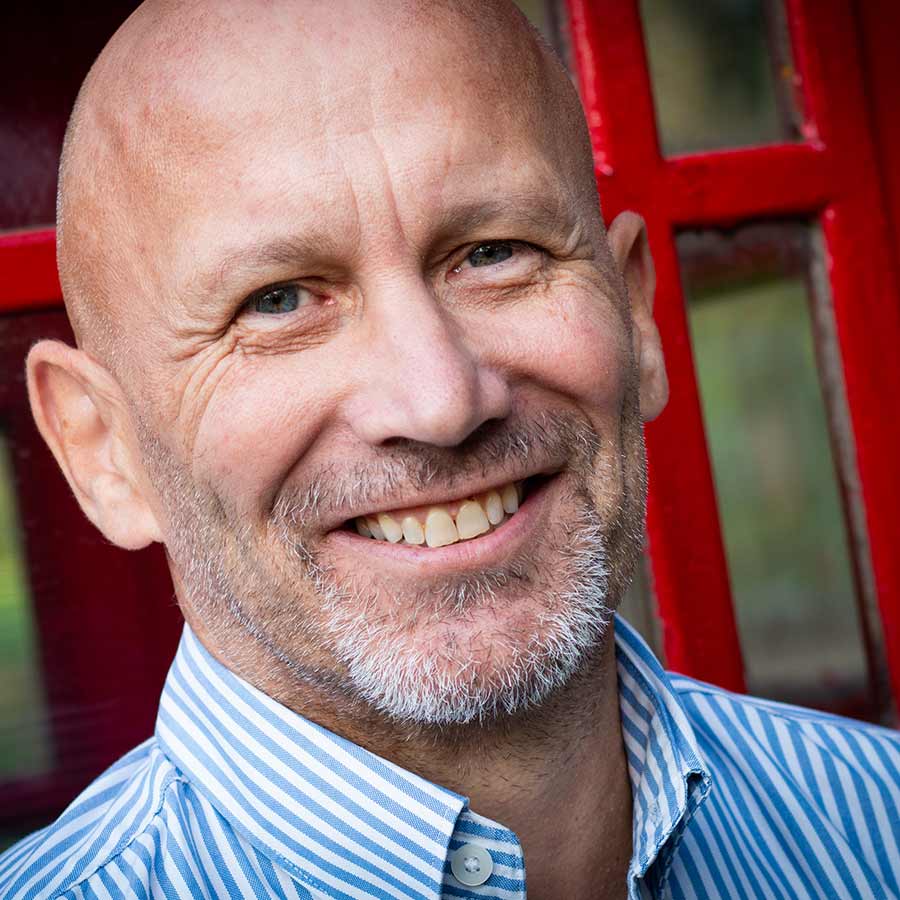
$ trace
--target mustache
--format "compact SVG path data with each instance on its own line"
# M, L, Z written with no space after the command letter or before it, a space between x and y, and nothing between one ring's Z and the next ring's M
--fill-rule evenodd
M494 471L509 470L510 465L536 470L552 466L586 470L592 466L601 446L600 438L589 422L573 413L542 412L526 420L508 419L485 422L457 446L441 447L401 438L374 449L375 457L366 463L343 466L337 463L328 464L301 485L292 485L279 493L272 508L271 518L275 524L292 527L305 526L342 510L387 507L402 489L422 491L439 483L450 495L457 485L470 481L474 477L485 479Z

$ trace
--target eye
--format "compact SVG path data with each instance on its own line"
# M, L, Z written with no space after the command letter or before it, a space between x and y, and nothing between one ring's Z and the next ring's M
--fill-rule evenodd
M268 315L279 315L289 313L308 303L310 298L310 292L298 284L290 283L265 288L250 296L245 304L245 308L250 311Z
M512 257L514 248L511 242L492 242L479 245L468 254L465 261L472 267L480 267L494 265L505 261Z
M466 256L451 269L452 276L458 276L475 269L489 270L497 267L497 277L513 277L531 270L540 262L541 252L539 248L525 242L512 240L498 240L480 243L469 247ZM492 272L490 278L494 277Z

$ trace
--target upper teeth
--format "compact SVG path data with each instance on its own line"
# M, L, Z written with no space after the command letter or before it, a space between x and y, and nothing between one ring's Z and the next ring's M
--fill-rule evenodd
M520 482L507 484L502 488L460 501L455 516L451 514L451 505L436 505L428 508L407 513L382 513L356 518L356 528L360 535L384 541L439 547L476 537L489 531L517 511L522 494L522 486Z

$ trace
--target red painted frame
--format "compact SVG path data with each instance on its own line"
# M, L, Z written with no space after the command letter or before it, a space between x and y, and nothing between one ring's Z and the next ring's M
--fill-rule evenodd
M885 397L900 396L900 362L894 348L900 332L896 271L881 185L858 37L857 7L846 0L785 0L805 125L803 142L671 158L661 157L637 0L567 0L572 49L593 142L599 188L607 218L628 207L645 215L658 273L656 313L673 382L669 409L647 431L651 486L647 520L652 566L667 659L671 668L738 690L745 688L739 639L736 629L674 241L679 226L727 226L743 220L792 216L819 220L824 235L836 325L865 510L869 545L893 695L900 698L900 543L900 422L885 413ZM895 7L877 21L877 44L886 62L895 58L890 37L900 37L900 17ZM881 107L898 109L897 78L879 80ZM898 140L893 118L890 140Z
M49 228L0 235L0 308L0 312L21 312L33 309L59 307L62 302L62 293L57 273L55 245L55 229Z

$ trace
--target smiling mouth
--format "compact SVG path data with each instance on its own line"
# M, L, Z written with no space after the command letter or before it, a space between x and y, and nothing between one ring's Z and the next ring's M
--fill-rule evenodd
M545 476L534 476L521 481L511 482L488 491L441 504L385 511L355 518L345 524L345 530L354 530L363 537L390 544L437 548L475 539L496 530L516 514L520 506L531 493L549 479Z

